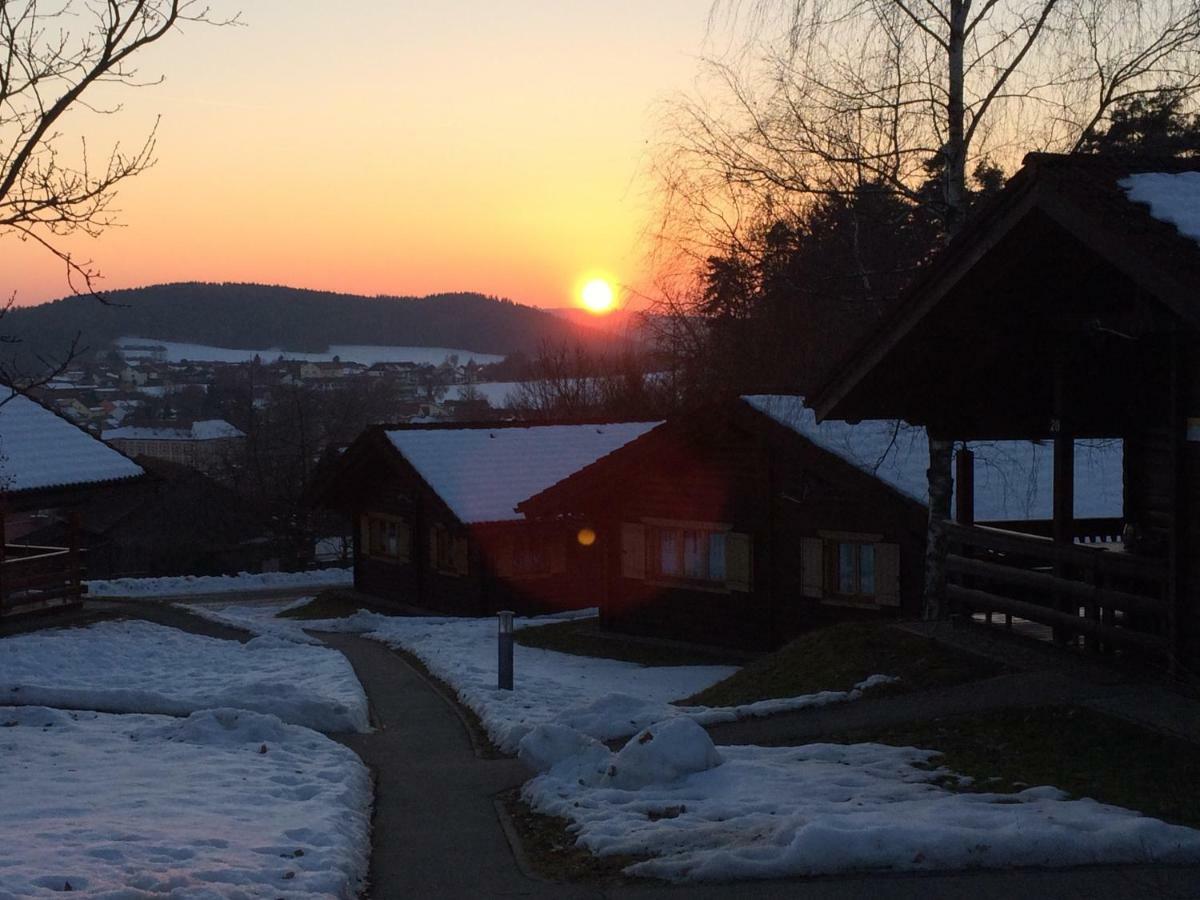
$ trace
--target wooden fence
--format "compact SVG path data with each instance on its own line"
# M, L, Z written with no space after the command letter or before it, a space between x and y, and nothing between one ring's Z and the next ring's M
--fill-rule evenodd
M1038 534L951 523L947 527L949 542L947 599L964 611L1004 615L1009 625L1014 617L1052 627L1056 641L1067 642L1081 636L1087 649L1103 652L1116 648L1131 648L1163 655L1169 651L1170 609L1168 598L1169 576L1166 562L1081 544L1060 544Z
M84 591L80 549L76 547L67 548L23 545L5 545L0 563L0 616L49 608L81 604Z

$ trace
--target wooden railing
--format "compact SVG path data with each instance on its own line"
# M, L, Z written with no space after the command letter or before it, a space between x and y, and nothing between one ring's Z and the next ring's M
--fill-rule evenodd
M3 560L0 564L0 616L46 608L80 604L85 589L82 582L83 575L80 552L77 548L69 548L23 545L4 545Z
M1085 544L1116 544L1122 541L1124 524L1124 520L1118 517L1090 518L1075 519L1072 524L1072 535L1075 542ZM1053 521L1048 519L980 522L974 524L984 527L1050 538L1053 534Z
M1168 568L1163 561L1084 544L1057 544L1047 537L984 526L969 527L950 522L947 527L949 542L947 600L968 612L1003 615L1011 625L1012 616L1051 627L1057 642L1069 642L1082 635L1086 647L1100 652L1119 647L1166 654L1168 647Z

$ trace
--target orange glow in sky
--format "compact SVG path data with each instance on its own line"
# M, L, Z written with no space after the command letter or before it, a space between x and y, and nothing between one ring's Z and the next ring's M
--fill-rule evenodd
M704 44L708 4L694 0L612 0L603 4L552 4L537 0L328 4L213 1L214 16L242 10L244 28L187 27L151 49L137 64L146 81L162 73L160 85L92 96L93 103L124 104L116 116L77 109L64 122L63 152L74 152L85 135L96 165L115 141L138 147L160 115L156 166L125 185L115 203L121 227L71 243L73 253L96 261L107 289L182 280L261 282L369 294L411 294L473 290L547 307L574 305L579 278L600 262L611 282L638 288L646 283L644 235L653 204L648 154L657 139L663 101L691 85ZM0 289L23 305L68 294L62 265L32 243L0 235Z
M604 278L592 278L585 283L580 292L580 300L582 307L594 314L601 315L612 311L615 305L615 295L614 290L610 283Z

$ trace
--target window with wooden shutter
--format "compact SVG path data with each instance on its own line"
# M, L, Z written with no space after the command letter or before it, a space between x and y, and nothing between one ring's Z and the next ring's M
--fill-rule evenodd
M646 567L645 550L645 526L634 523L621 523L621 572L623 577L633 579L644 579Z
M804 597L820 599L824 596L825 566L823 541L818 538L801 538L801 592Z
M875 594L878 604L882 606L897 606L901 604L899 579L900 559L900 548L898 544L890 543L880 543L875 545Z
M731 532L725 534L724 551L725 583L730 590L749 593L753 588L753 564L752 537L747 534Z
M460 576L466 576L469 572L469 545L467 537L457 536L453 540L453 546L452 569L453 573Z

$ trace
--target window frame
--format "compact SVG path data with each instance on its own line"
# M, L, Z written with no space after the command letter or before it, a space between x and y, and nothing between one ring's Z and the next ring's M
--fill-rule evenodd
M384 513L369 512L365 514L367 522L367 545L363 548L363 554L367 559L394 564L402 564L412 562L412 528L402 516ZM386 548L386 531L389 527L396 529L396 553L389 552Z
M645 535L645 577L648 582L662 585L710 592L729 593L727 549L725 542L733 527L729 524L721 523L654 519L644 519ZM700 550L701 568L708 574L700 576L687 574L687 533L704 535L695 545ZM675 558L674 571L662 571L663 549L662 539L664 534L674 534ZM719 576L714 577L713 564L713 539L718 536L723 540Z
M878 593L876 570L876 541L840 539L829 543L832 592L836 597L853 602L876 605ZM843 581L843 550L850 550L852 554L853 583L848 591ZM864 573L864 549L869 550L870 568L870 591L863 591Z

